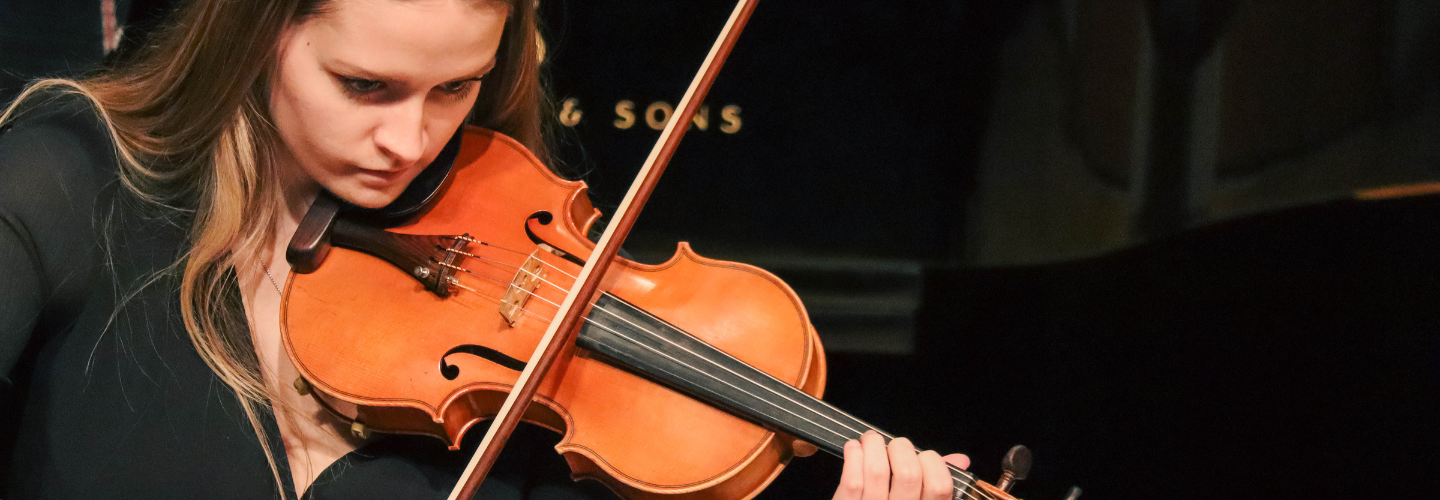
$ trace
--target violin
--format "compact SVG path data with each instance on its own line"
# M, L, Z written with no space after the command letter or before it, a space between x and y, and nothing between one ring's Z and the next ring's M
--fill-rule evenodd
M431 435L456 450L466 430L494 416L512 387L594 244L584 236L601 214L589 204L584 183L560 179L515 141L490 130L466 128L451 177L418 218L388 230L337 217L329 231L329 253L313 271L290 277L281 311L284 346L310 389L356 405L355 424L372 431ZM750 498L770 483L791 458L820 449L840 456L845 442L877 428L820 400L827 370L821 343L796 292L772 274L754 266L705 258L682 242L668 262L650 265L615 259L569 351L543 383L523 420L565 435L555 449L565 457L575 477L597 479L625 498ZM957 498L974 500L1011 498L965 471L952 468ZM306 218L330 211L333 202L321 200Z
M499 452L487 445L502 424L522 420L564 435L556 446L577 478L596 479L626 499L737 499L753 497L774 479L791 458L822 450L840 456L847 441L877 428L821 400L827 371L821 342L796 292L772 274L754 266L702 257L682 242L668 261L650 266L615 256L614 230L634 222L624 204L597 243L585 237L602 214L589 203L584 183L559 178L516 141L490 130L467 126L441 154L453 166L411 210L386 214L347 214L342 202L323 194L306 215L286 252L294 272L285 287L281 313L282 342L301 378L296 388L316 393L321 405L352 422L352 430L430 435L456 450L467 431L487 419L496 419L471 466ZM1028 451L1018 446L1007 458L1008 475L994 486L952 466L953 499L1013 500L1006 490L1028 470ZM693 83L671 125L689 123L697 88ZM451 498L470 498L479 479L468 480ZM657 150L673 151L677 138L668 127ZM334 400L356 405L353 416L336 410ZM576 289L595 288L593 296Z

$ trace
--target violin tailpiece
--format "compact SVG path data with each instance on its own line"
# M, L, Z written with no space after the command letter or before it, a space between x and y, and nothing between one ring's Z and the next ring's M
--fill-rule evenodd
M469 236L414 235L394 233L341 218L334 221L329 240L335 246L355 250L377 257L395 266L417 280L429 291L440 297L448 297L452 286L459 282L454 277L455 270L464 271L460 264L470 240Z

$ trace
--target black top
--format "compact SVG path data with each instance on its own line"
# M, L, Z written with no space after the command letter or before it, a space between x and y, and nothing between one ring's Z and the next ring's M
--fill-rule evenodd
M255 499L276 497L274 480L262 450L235 394L200 360L179 319L178 273L165 274L148 287L143 284L183 254L188 222L141 204L119 184L111 141L88 105L76 98L61 98L35 107L0 133L0 373L8 374L0 404L0 457L7 499ZM392 436L376 439L327 468L306 494L306 498L445 499L470 454L448 451L434 438ZM613 498L596 482L571 483L562 458L551 448L559 436L534 428L519 430L482 489L484 498ZM262 416L285 485L291 485L283 447L273 416Z

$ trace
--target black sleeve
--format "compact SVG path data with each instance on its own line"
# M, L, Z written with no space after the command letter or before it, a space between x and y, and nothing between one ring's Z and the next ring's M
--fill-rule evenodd
M96 267L97 247L94 207L107 173L115 171L109 142L87 105L77 98L68 97L50 101L24 114L0 131L0 373L8 386L10 375L32 337L65 328L91 290L91 276Z

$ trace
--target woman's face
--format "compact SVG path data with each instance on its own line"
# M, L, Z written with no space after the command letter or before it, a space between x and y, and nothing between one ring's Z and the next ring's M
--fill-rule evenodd
M280 43L277 69L271 83L270 112L289 155L280 165L286 175L307 184L312 180L344 199L364 207L381 207L394 200L420 171L433 160L466 117L481 90L479 79L493 67L509 7L501 2L469 0L335 0L325 12L288 29Z

